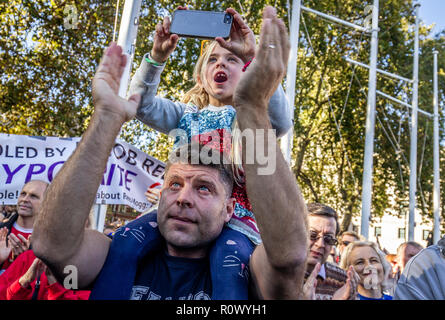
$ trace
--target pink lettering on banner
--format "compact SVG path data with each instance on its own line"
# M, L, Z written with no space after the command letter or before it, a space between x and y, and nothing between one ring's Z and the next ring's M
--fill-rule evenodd
M112 178L114 173L115 165L116 164L112 164L110 168L110 171L107 182L107 185L111 185Z
M17 198L21 187L30 180L41 179L51 183L81 140L76 138L34 137L0 134L0 203L7 202L12 204ZM152 185L161 186L166 164L151 157L125 142L117 140L111 150L110 157L102 176L101 185L97 191L99 196L96 200L97 203L108 204L126 204L139 211L147 209L150 205L147 201L144 194L148 186Z
M7 175L7 178L5 184L11 184L13 178L15 174L21 170L25 165L23 164L19 165L14 171L11 171L8 164L3 164L3 167Z
M123 173L125 170L125 169L118 165L117 166L118 170L119 168L120 173L120 177L119 186L122 186L123 184Z
M129 192L130 190L129 185L127 184L132 182L132 180L128 178L128 176L129 174L135 176L136 178L137 174L131 171L127 170L125 174L125 187Z
M124 186L130 192L130 188L129 183L133 182L133 180L129 178L129 175L136 177L137 173L131 171L121 167L121 166L115 164L111 164L109 168L107 167L104 172L104 174L102 178L101 185L103 185L110 186L113 181L115 171L119 177L119 186ZM118 170L117 172L116 170L116 166Z
M56 166L61 165L62 165L66 162L64 161L58 161L60 162L56 162L51 165L48 170L48 179L51 183L54 177L54 173Z
M25 179L23 183L27 183L38 175L44 173L47 168L45 164L36 163L38 164L30 164L26 174ZM27 165L21 164L16 168L12 170L11 169L8 164L2 164L7 177L5 184L11 184L15 176ZM50 183L53 179L55 170L57 166L61 166L66 161L60 161L52 164L48 167L47 177Z
M46 167L44 164L31 164L29 168L25 179L25 183L26 183L33 179L31 179L33 175L37 175L42 173L45 171ZM36 170L34 170L34 168L39 168Z

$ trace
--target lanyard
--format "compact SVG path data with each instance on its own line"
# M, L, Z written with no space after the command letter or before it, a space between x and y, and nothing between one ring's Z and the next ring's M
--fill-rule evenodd
M31 300L37 300L40 287L40 276L41 276L40 274L37 278L35 285L35 287Z

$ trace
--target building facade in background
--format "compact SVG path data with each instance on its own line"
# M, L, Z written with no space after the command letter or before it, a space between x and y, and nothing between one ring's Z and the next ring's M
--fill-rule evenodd
M374 218L369 227L369 241L377 242L377 238L382 249L386 249L390 253L395 254L399 245L408 240L408 214L403 214L399 217L394 214L386 214L380 218ZM429 237L432 237L433 225L432 221L425 221L420 214L416 211L415 218L414 241L427 248ZM360 216L353 218L351 223L350 230L360 234L360 227L361 223Z

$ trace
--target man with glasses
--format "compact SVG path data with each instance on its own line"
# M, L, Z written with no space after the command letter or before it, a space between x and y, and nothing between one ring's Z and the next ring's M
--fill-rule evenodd
M335 210L328 206L318 203L312 203L307 206L308 210L309 248L305 278L306 280L303 292L305 299L328 300L347 300L356 298L357 290L358 276L353 269L346 271L328 262L327 261L331 250L338 242L336 237L339 232L338 216Z

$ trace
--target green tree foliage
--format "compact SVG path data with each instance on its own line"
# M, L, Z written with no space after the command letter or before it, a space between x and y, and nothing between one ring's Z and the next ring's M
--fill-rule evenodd
M0 1L0 65L2 72L0 79L0 132L32 135L81 136L87 125L92 111L91 81L104 48L112 41L117 1L107 2L92 0L69 1L29 0ZM369 64L370 36L329 22L303 11L300 26L294 121L294 144L292 156L292 169L308 202L317 201L332 205L343 217L343 229L348 226L353 215L360 215L368 76L368 70L346 63L344 56ZM390 212L407 213L409 188L410 110L378 97L377 104L374 156L373 218ZM378 67L408 78L412 78L414 9L412 0L380 0L379 43ZM193 67L200 54L200 41L195 39L181 39L176 50L166 65L159 88L159 95L178 101L192 85ZM427 220L432 214L432 150L433 126L431 120L419 114L418 155L418 206ZM429 26L421 26L421 43L419 95L419 108L432 113L432 50L439 50L440 81L439 88L444 88L444 34L431 35ZM231 6L242 14L255 33L259 33L262 8L266 5L274 5L288 26L290 18L289 1L281 0L212 1L192 0L187 3L191 8L205 10L222 10ZM170 15L184 1L143 1L132 71L136 70L144 54L151 49L155 26L166 15ZM134 119L124 126L120 137L165 162L172 143L165 135L156 132ZM357 24L363 24L366 19L365 8L374 1L344 0L303 0L306 6ZM410 103L412 94L410 85L379 75L377 86L379 90ZM123 11L124 0L119 0L118 23ZM438 100L443 101L444 93L442 89ZM445 188L445 180L441 179L443 195ZM445 158L442 150L441 162Z
M64 27L64 19L68 16L64 11L67 3L60 1L40 1L1 1L0 6L0 18L2 26L0 30L0 67L2 71L0 91L0 107L2 118L0 125L1 132L19 134L42 135L77 136L84 131L86 122L91 112L91 80L108 38L111 34L110 24L112 23L114 14L113 7L100 1L76 1L78 17L77 29Z
M368 77L368 70L348 64L342 57L346 56L369 65L370 40L369 36L323 20L304 11L301 18L296 94L294 153L293 169L301 185L306 199L330 204L344 217L342 228L347 228L353 215L360 215ZM409 180L410 110L377 96L373 178L372 216L378 217L386 213L406 213L408 206ZM379 12L379 43L378 68L412 79L414 40L414 10L412 1L381 1ZM417 204L425 216L432 215L432 121L419 115L418 151L419 175ZM443 39L439 36L433 39L425 38L430 32L428 27L424 26L420 30L422 47L419 89L419 108L432 113L432 46L440 50ZM372 5L373 1L318 1L305 1L306 6L360 25L365 21L365 6ZM411 104L411 87L405 83L378 75L377 89ZM442 101L444 92L439 94ZM442 56L440 66L444 62Z

